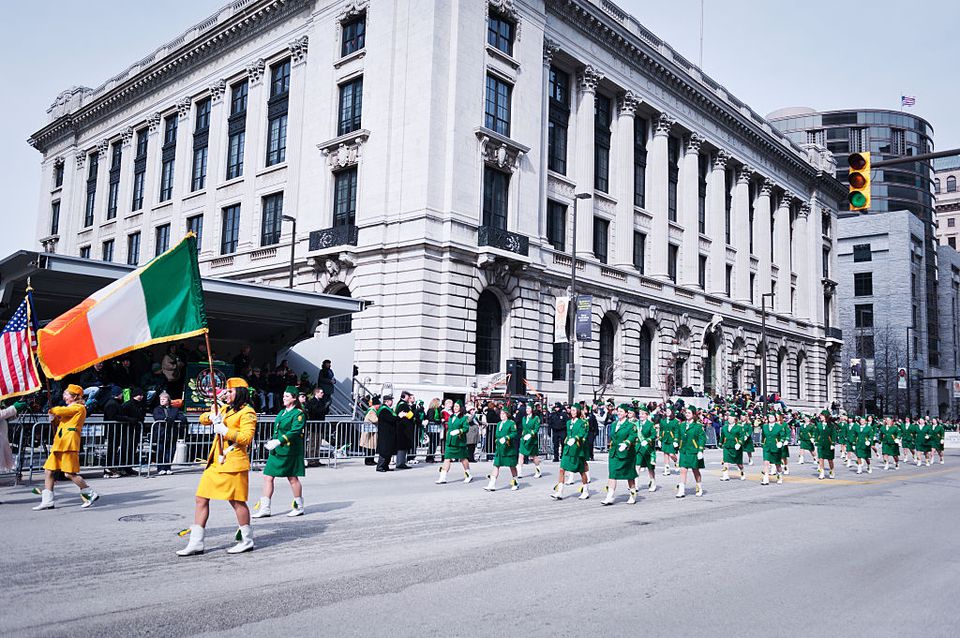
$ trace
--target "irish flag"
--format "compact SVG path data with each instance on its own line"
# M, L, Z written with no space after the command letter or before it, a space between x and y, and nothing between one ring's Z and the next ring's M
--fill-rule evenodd
M181 242L149 263L97 292L38 331L38 358L47 376L52 379L59 379L97 363L143 347L206 333L207 329L203 294L197 258L196 236L189 234Z

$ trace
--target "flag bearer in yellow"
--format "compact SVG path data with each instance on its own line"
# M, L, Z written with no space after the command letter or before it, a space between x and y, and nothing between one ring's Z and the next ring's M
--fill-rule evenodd
M51 424L57 429L49 457L44 465L44 488L41 493L41 503L32 509L37 510L54 509L54 473L60 471L79 488L82 501L82 508L89 508L99 497L79 474L80 468L79 455L82 429L86 419L86 409L83 399L83 389L75 384L69 384L63 394L64 406L52 407L48 413L52 420Z
M270 452L263 473L264 484L261 497L254 509L253 518L271 517L271 501L274 491L274 477L286 477L289 483L294 497L288 517L302 516L305 510L302 495L302 485L299 478L305 475L303 430L305 423L305 416L300 403L298 387L287 386L282 397L284 409L276 416L272 438L264 443L264 447Z
M247 505L250 462L248 449L254 438L256 427L256 413L249 403L249 386L244 378L228 378L224 395L225 403L216 414L205 413L200 416L200 424L212 425L216 436L209 453L206 466L196 492L194 524L189 528L189 542L185 548L176 552L180 556L202 554L204 550L204 530L209 514L209 500L228 500L236 513L239 526L236 545L226 551L232 554L246 552L254 547L252 532L250 525L250 512Z

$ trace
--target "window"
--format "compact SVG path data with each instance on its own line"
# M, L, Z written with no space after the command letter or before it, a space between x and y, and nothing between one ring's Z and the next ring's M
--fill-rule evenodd
M704 255L700 255L698 262L698 282L699 286L702 290L706 290L706 278L708 258Z
M364 48L365 44L365 13L364 13L342 24L341 57L349 55Z
M159 196L159 201L162 202L170 200L172 195L175 161L174 159L163 160L161 172L161 180Z
M103 261L112 262L114 254L114 239L110 239L103 242L102 243L101 257Z
M176 114L173 114L165 118L164 123L164 146L176 144L176 140L178 127L178 119Z
M947 226L953 228L951 227L955 227L956 218L952 217L951 217L947 219Z
M106 215L107 220L114 219L117 215L120 175L122 156L122 141L117 141L111 145L111 162L109 172L109 176L108 199Z
M955 176L949 176L946 181L946 191L949 193L956 192L957 188L957 180Z
M858 354L863 357L868 358L873 358L875 354L875 344L874 335L870 334L863 335L860 335L857 340L859 344Z
M748 187L749 211L748 229L749 231L749 245L750 255L754 254L754 225L756 213L756 201L758 193L757 194L756 182L750 180Z
M513 55L513 46L515 31L515 23L497 12L490 10L488 18L488 34L487 41L489 45L509 55Z
M731 244L732 222L732 207L733 191L736 184L736 180L734 172L732 168L725 169L725 202L724 215L725 241L727 245Z
M594 217L593 228L593 249L594 255L601 263L605 264L608 262L609 220L598 217Z
M670 135L668 139L668 221L677 222L677 194L679 170L680 148L679 139Z
M352 315L348 313L343 315L331 318L329 323L328 336L334 336L352 333ZM344 286L331 294L346 297L351 297L350 289Z
M196 243L199 251L202 242L203 222L203 214L197 215L187 218L187 231L193 233L196 237Z
M131 206L132 211L142 210L144 194L147 153L148 135L147 128L137 132L136 153L134 161L134 171L133 190Z
M127 265L137 266L139 262L140 245L141 235L140 231L128 235L127 240Z
M88 244L87 246L82 246L79 250L79 254L80 258L86 259L90 259L91 248Z
M288 59L271 66L271 75L270 98L280 97L289 93L290 71L290 60Z
M956 249L956 238L951 236L947 239L947 243L950 248Z
M174 185L174 175L176 148L177 122L177 114L175 113L165 118L164 139L164 144L162 149L161 177L160 182L159 201L163 202L171 199Z
M855 328L873 328L874 325L873 304L855 304Z
M356 220L357 178L358 177L357 166L338 172L335 176L335 186L333 220L333 227L356 226Z
M559 202L552 201L548 201L547 212L547 236L548 240L555 250L561 251L565 251L566 212L567 207Z
M568 364L569 352L569 343L565 341L563 342L557 342L553 343L552 369L552 381L559 381L566 380L566 369Z
M502 230L507 230L507 216L509 175L488 166L484 168L484 186L482 220L482 225Z
M238 244L240 213L240 205L237 204L224 208L222 212L223 220L221 235L221 254L230 254L236 252Z
M53 182L54 188L58 188L62 186L64 177L64 163L62 161L54 164L53 175Z
M706 234L706 208L707 186L707 177L709 169L709 156L705 154L698 154L698 232L702 234Z
M510 133L510 104L512 88L509 84L489 74L486 80L485 123L486 127L502 135L509 137Z
M289 59L271 66L271 76L270 95L267 108L268 114L266 159L266 166L271 166L287 161L285 156L288 115L288 105L290 73L290 61Z
M642 232L634 230L633 247L633 264L640 274L644 274L645 254L645 249L646 235Z
M873 292L872 281L872 275L871 271L866 273L854 273L854 296L872 296Z
M94 153L88 156L88 164L87 187L84 214L84 227L88 227L92 226L94 222L95 202L99 157L98 153Z
M165 252L169 249L170 233L170 224L163 224L165 225L158 226L155 231L155 256L158 256Z
M595 101L594 176L595 180L594 188L602 192L609 192L610 150L612 107L612 100L606 96L597 93Z
M61 202L58 200L51 203L51 212L50 235L57 235L59 231L59 222Z
M756 273L750 273L749 280L749 299L751 304L755 303L756 277Z
M272 118L268 122L268 132L267 145L266 166L270 166L284 162L285 158L287 126L288 115L285 113Z
M935 178L934 181L934 193L938 195L941 191L941 182L939 178Z
M262 204L261 246L266 246L279 243L280 239L282 224L283 192L263 197Z
M361 129L362 96L363 78L361 77L340 86L339 110L338 135L342 135Z
M829 248L824 247L822 250L822 277L826 279L830 279L830 252Z
M207 170L207 166L209 131L209 125L211 105L211 99L207 98L197 103L196 108L196 120L193 141L194 150L192 168L191 191L197 191L204 188Z
M646 145L648 137L648 124L646 120L637 116L634 120L634 205L640 207L645 207L645 175L647 159L647 154Z
M640 330L639 349L639 385L642 387L651 387L653 363L653 336L651 328L647 325L643 325Z
M243 172L245 137L245 131L240 131L230 135L229 139L226 180L233 179L242 176Z
M549 72L549 109L548 132L548 169L562 174L566 174L567 134L570 110L569 101L569 75L551 66Z
M679 247L673 244L668 244L668 278L675 283L677 280L678 259Z
M245 142L245 124L247 111L248 81L245 80L231 87L231 111L228 120L228 151L226 173L226 180L239 178L243 173Z
M206 98L196 103L195 109L195 133L205 131L209 129L209 124L211 108L211 98Z
M600 323L599 340L599 377L601 385L609 385L613 383L614 377L615 360L614 356L615 340L615 327L613 322L609 316L604 316Z
M871 244L868 244L853 245L853 256L854 262L867 262L872 260Z
M192 192L199 191L205 187L205 182L207 166L208 147L206 145L194 149L191 189Z
M231 87L231 116L241 114L245 114L247 109L248 87L248 80L243 81Z
M492 374L498 372L500 368L500 358L502 313L500 303L492 292L486 290L481 294L477 304L476 323L476 334L475 371L476 375Z
M725 264L725 293L728 298L732 298L733 267L733 266L729 264Z

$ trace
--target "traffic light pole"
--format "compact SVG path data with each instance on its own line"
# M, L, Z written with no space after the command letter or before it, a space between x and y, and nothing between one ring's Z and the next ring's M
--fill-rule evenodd
M943 157L947 157L960 155L960 148L953 149L911 156L906 156L890 159L872 162L872 168L881 168L887 166L930 160Z

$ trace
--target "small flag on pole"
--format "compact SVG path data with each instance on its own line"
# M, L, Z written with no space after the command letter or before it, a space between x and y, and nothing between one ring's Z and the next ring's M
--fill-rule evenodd
M903 95L901 98L901 106L914 106L916 102L915 96L910 96Z
M29 394L40 389L40 382L33 356L31 315L28 299L24 299L0 334L0 399Z

